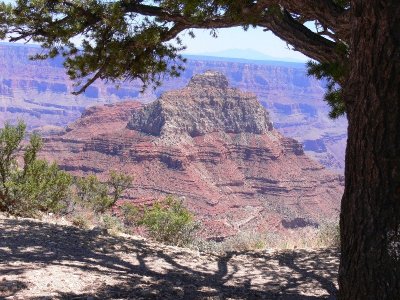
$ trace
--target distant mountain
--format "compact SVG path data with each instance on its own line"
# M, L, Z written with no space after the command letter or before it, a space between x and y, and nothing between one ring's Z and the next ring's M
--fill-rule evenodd
M201 56L207 56L223 58L234 58L252 60L269 61L273 61L296 62L304 62L304 60L290 58L274 57L258 51L251 49L229 49L215 52L209 52L194 54Z
M251 60L236 58L220 58L200 56L188 56L186 69L179 78L165 79L162 86L155 91L149 89L144 94L140 93L141 85L139 81L121 83L119 88L101 81L95 82L84 95L75 96L70 93L75 90L72 82L68 79L60 59L41 61L30 61L27 56L41 51L39 47L16 44L0 43L0 125L7 120L25 119L31 129L39 129L44 133L58 130L53 126L63 127L78 118L87 107L99 104L110 104L128 100L136 100L142 102L152 102L165 92L184 87L193 75L213 70L223 73L232 85L246 91L256 94L262 105L268 109L275 128L285 134L302 142L306 152L328 167L343 172L347 124L345 118L334 122L328 118L328 107L322 99L325 91L325 83L306 76L305 63Z
M294 68L303 69L305 68L305 62L278 61L280 60L260 60L252 59L238 58L224 57L212 56L202 55L186 54L182 55L189 60L194 60L220 62L242 63L245 64L266 65L271 66L278 66Z

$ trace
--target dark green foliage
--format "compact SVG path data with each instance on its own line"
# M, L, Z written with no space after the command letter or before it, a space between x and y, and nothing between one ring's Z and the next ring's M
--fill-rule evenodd
M324 100L328 103L331 108L329 115L332 118L336 118L340 116L345 114L346 111L343 96L342 90L339 83L344 77L346 73L345 68L341 65L337 63L320 63L312 61L307 62L307 71L309 76L314 76L318 79L325 79L327 82L327 90L325 94Z
M28 143L24 141L26 133L26 126L22 121L14 126L7 123L0 131L0 211L4 211L15 215L32 217L37 215L41 212L59 212L71 205L73 177L67 173L59 169L55 163L51 164L44 160L38 159L37 155L42 146L42 141L39 135L32 134ZM113 171L108 181L103 183L94 175L75 179L75 200L89 207L98 213L103 213L115 204L132 182L133 178Z
M350 1L346 0L333 0L334 4L335 3L344 9L346 9L350 7Z
M37 154L43 145L40 137L36 135L32 135L28 145L23 146L23 141L26 131L26 126L22 121L15 126L6 123L4 128L0 130L0 210L22 216L34 216L41 212L57 212L64 208L69 195L69 190L72 179L72 177L59 169L56 165L37 158ZM23 162L18 163L18 156L23 158Z
M183 48L179 34L185 31L194 38L193 28L201 28L210 30L210 34L216 37L218 28L233 27L239 26L246 30L250 27L260 27L271 31L297 49L317 61L322 62L320 66L311 65L309 74L328 79L328 88L326 100L332 107L331 117L336 117L345 113L340 86L345 78L342 73L339 79L334 72L348 63L348 36L337 22L333 22L334 18L325 18L324 13L331 12L338 16L349 10L350 1L335 0L331 3L317 2L313 8L301 1L279 4L275 3L246 0L242 1L228 0L196 0L116 1L88 0L80 1L18 0L15 5L0 4L0 37L8 37L10 41L31 40L40 44L46 50L33 59L53 58L59 55L65 57L65 66L70 77L79 87L75 93L84 92L88 86L98 79L111 81L118 85L124 80L142 80L144 89L149 85L157 87L165 76L177 77L183 69L184 59L178 54ZM311 31L305 24L312 21L316 24L316 32Z
M60 1L38 0L33 1L18 0L14 9L9 5L0 6L0 32L12 31L18 31L22 27L26 34L9 39L13 41L30 37L34 41L39 43L48 50L45 54L36 55L33 59L40 59L53 58L60 54L66 58L65 65L68 74L80 86L78 93L82 92L95 80L99 78L112 81L119 79L141 79L144 85L151 84L158 86L164 74L174 77L178 76L183 68L182 64L184 60L178 53L183 47L162 42L175 38L168 23L162 22L157 22L154 18L148 17L137 18L137 14L126 14L123 5L123 1L98 1L94 0L80 1ZM76 45L73 39L78 36L82 40L81 45Z
M36 210L46 212L58 212L65 208L68 199L71 180L71 176L68 174L60 170L56 164L49 164L43 160L36 160L30 164L25 175L21 176L17 179L12 181L9 186L12 192L12 198L18 200L17 204L12 208L13 214L23 215L30 214L34 215Z

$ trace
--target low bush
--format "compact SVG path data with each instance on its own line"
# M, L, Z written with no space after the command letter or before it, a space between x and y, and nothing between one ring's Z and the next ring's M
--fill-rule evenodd
M139 225L143 225L151 237L158 241L168 244L179 246L185 246L192 242L195 236L195 232L198 230L199 226L194 219L194 215L184 206L182 202L169 195L164 201L155 202L151 207L144 209L137 223Z
M124 229L124 227L121 221L118 217L108 214L104 214L102 217L102 227L107 230L107 232L114 234L116 234L123 231Z
M133 204L128 202L124 202L120 207L120 208L124 222L126 226L134 226L134 225L139 223L141 217L139 208Z
M340 247L340 233L339 222L328 222L321 224L318 230L317 238L320 245L320 246L327 247Z
M202 251L200 252L216 253L220 254L228 252L237 251L247 251L262 250L267 247L265 236L261 233L249 231L244 231L232 236L226 238L222 241L218 242L211 240L207 240L199 238L195 240L190 243L189 247L195 250Z
M101 182L95 175L89 175L85 177L76 178L75 186L76 202L92 209L97 213L104 213L114 205L122 195L125 190L129 187L133 179L133 177L111 171L109 180L105 182Z
M235 236L229 237L224 241L224 248L228 251L241 251L260 250L266 248L266 242L265 237L260 233L254 232L250 232L241 232Z
M90 227L90 223L88 219L84 216L80 215L76 215L72 220L72 223L73 225L78 227L82 229L88 229Z
M108 208L112 206L112 200L109 195L107 186L103 183L94 175L89 175L85 177L76 178L75 183L76 199L76 203L85 207L92 209L97 213L104 213Z
M75 179L69 174L59 169L57 165L38 158L38 153L42 147L42 139L36 134L32 134L28 142L25 141L26 135L26 125L21 121L17 125L5 124L4 128L0 129L0 211L23 217L36 217L43 212L63 213L71 213L75 210L79 210L77 215L76 211L71 217L78 216L80 212L88 209L100 214L104 213L115 204L132 182L132 177L112 171L107 182L102 182L94 175ZM82 223L77 219L75 222Z

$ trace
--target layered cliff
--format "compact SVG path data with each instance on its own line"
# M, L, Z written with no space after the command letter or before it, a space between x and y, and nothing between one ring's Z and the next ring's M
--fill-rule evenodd
M170 138L176 136L180 138L201 136L211 132L246 133L262 134L272 130L272 124L269 119L268 114L265 110L258 102L255 96L251 94L240 93L237 89L228 87L228 81L225 76L220 73L210 71L200 75L195 75L189 83L187 87L181 90L168 92L161 96L159 100L148 105L142 110L134 114L128 125L128 128L153 135Z
M301 144L294 140L283 136L273 128L267 112L253 96L228 86L226 78L220 74L208 72L197 76L183 89L165 93L156 101L144 107L136 102L126 102L113 105L91 108L62 134L49 138L46 142L43 155L56 161L65 169L77 174L94 172L103 177L112 168L134 176L134 187L127 192L127 200L142 203L171 194L181 196L203 222L210 237L227 236L243 230L286 230L300 226L317 225L321 220L336 217L342 190L342 180L340 176L331 173L305 155Z
M256 94L258 99L269 111L275 127L285 135L295 138L301 142L307 141L306 151L327 166L342 172L344 165L344 152L346 140L346 120L333 121L328 118L328 109L322 100L324 92L324 83L306 76L305 64L264 61L233 60L205 57L188 57L186 68L181 77L172 79L165 78L162 86L155 91L149 90L144 94L140 93L141 86L140 82L121 83L119 88L100 81L94 83L83 95L75 96L70 93L74 90L73 84L66 76L60 59L41 61L30 61L27 57L40 51L38 47L4 44L0 44L0 122L23 118L32 129L47 125L63 127L78 118L85 108L98 104L115 103L129 99L134 99L145 103L152 101L165 92L186 86L193 75L212 69L224 74L233 86ZM323 143L323 151L310 145Z

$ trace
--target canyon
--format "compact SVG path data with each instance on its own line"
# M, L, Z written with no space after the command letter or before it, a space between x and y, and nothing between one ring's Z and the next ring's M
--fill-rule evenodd
M161 87L155 90L149 89L141 93L141 81L119 82L118 86L100 81L95 82L84 94L77 96L70 94L76 89L64 71L61 58L43 61L31 61L28 57L42 51L38 46L0 43L0 123L24 119L30 130L36 130L45 135L49 133L60 132L71 122L77 120L88 107L100 104L110 104L131 100L147 103L154 101L165 92L186 86L193 75L210 70L221 72L227 77L232 86L254 93L262 105L268 109L273 126L283 134L301 142L306 153L327 167L339 173L343 173L345 148L347 137L347 122L345 118L331 120L328 116L329 109L322 100L324 92L324 83L306 75L305 64L297 63L218 58L199 56L188 56L186 69L179 78L165 78Z
M305 154L302 144L275 129L270 115L254 94L230 86L227 77L221 73L208 71L193 76L187 85L181 89L164 92L156 101L146 104L135 101L127 101L91 107L86 110L81 117L61 131L46 138L41 156L58 163L61 168L78 176L93 173L104 179L112 169L134 176L134 182L123 198L142 206L168 195L174 195L183 201L202 223L205 237L217 239L247 231L272 232L281 232L309 226L316 227L327 220L337 218L340 206L340 200L343 190L343 176L327 170L319 163L311 159Z

